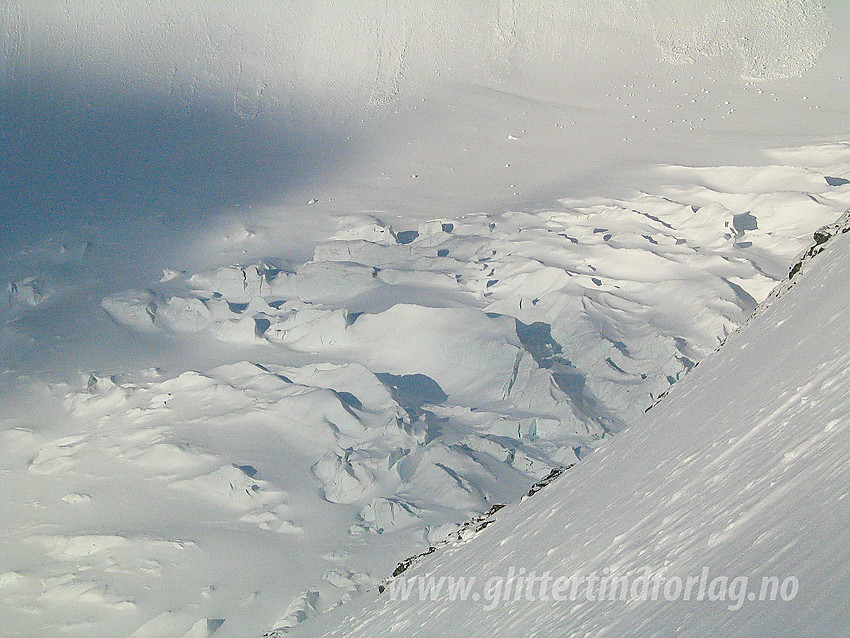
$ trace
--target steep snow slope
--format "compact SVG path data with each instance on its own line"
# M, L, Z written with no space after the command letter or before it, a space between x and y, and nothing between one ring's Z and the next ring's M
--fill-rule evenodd
M0 14L0 212L4 223L0 243L0 486L4 495L0 543L0 634L94 636L252 635L291 627L376 585L403 559L457 532L462 521L524 494L535 480L575 463L634 419L750 315L818 229L850 206L850 86L841 76L850 36L844 5L801 1L685 2L559 2L4 2Z
M847 350L850 254L850 219L845 216L842 231L793 280L718 351L709 357L644 418L536 496L499 512L494 523L466 543L456 544L424 559L403 576L474 576L479 584L466 600L419 600L416 589L410 599L391 601L389 591L369 594L370 601L324 635L321 626L304 626L305 635L354 636L420 635L579 636L616 635L841 636L850 631L846 594L850 585L850 511L846 500L850 483L850 355ZM725 599L697 599L697 586L689 602L664 583L658 601L589 600L583 587L576 600L540 600L536 584L529 600L520 584L521 598L490 602L483 586L491 578L534 571L554 577L591 574L636 577L646 568L683 581L708 569L709 579L749 577L748 589L726 590ZM759 599L761 577L797 578L798 590L791 585L773 601Z

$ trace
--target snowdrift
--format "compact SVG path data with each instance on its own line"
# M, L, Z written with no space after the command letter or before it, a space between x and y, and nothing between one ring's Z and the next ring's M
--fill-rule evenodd
M849 85L842 78L850 26L838 2L787 1L392 2L272 2L5 2L0 5L0 407L0 528L0 634L161 638L320 631L311 623L377 587L404 558L472 536L497 511L603 449L748 319L810 243L811 234L850 207ZM666 449L666 429L625 461Z
M818 636L846 634L850 625L847 605L850 511L846 506L850 446L847 431L850 400L846 338L849 329L847 276L850 263L850 216L816 236L819 245L794 269L796 277L776 290L768 303L715 354L705 359L669 396L617 438L526 502L499 511L493 523L473 536L439 550L403 574L402 578L474 577L480 589L467 589L467 598L421 595L417 586L408 597L392 600L389 588L326 632L320 623L305 635L350 636L387 635L501 635L505 636L550 635ZM645 570L662 576L655 599L642 597L641 588L599 590L583 587L571 598L569 587L541 598L539 581L528 588L529 577L564 577L631 578L632 585ZM713 583L717 577L738 583L735 590ZM507 578L512 576L514 589L507 589ZM685 597L687 577L694 579ZM492 584L502 582L495 596Z

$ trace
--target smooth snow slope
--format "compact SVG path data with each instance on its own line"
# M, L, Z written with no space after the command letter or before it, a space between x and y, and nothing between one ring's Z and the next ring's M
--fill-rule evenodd
M850 582L850 511L847 501L850 478L850 354L847 349L850 257L850 219L845 215L843 231L774 299L647 414L621 435L531 499L498 512L494 523L466 542L442 549L403 575L474 576L483 584L492 576L507 576L509 568L566 576L589 573L639 576L645 568L684 579L708 568L710 576L750 577L749 592L758 592L762 576L797 577L800 588L792 601L723 600L638 602L585 600L554 602L511 600L485 610L486 601L417 600L417 596L392 602L387 591L348 616L331 631L305 625L305 635L350 636L675 636L846 636L850 630L847 594Z
M523 495L535 480L582 459L631 422L751 315L820 226L835 220L850 204L850 86L841 75L850 51L850 15L841 2L593 2L318 2L0 2L0 358L0 634L32 636L245 636L286 630L353 598L379 582L402 560L455 533L463 520Z

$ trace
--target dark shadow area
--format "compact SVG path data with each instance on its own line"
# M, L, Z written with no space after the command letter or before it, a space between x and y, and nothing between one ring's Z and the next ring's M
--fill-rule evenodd
M532 357L539 367L550 371L554 385L568 397L578 413L582 414L608 431L615 431L614 419L608 415L604 405L595 398L586 388L586 376L578 369L562 353L562 346L551 336L551 325L540 321L527 325L515 318L515 327L517 335L523 347ZM622 373L627 375L608 356L607 363Z
M151 215L167 227L192 226L230 208L272 201L303 180L327 172L332 156L341 155L344 133L309 119L310 105L297 103L297 95L287 102L287 115L260 112L249 120L239 116L229 95L192 95L188 105L184 97L108 90L109 80L95 77L83 87L48 70L8 79L0 85L0 218L3 228L1 244L17 245L54 232L119 223Z
M422 374L396 375L388 373L377 373L376 377L388 388L393 398L410 416L413 421L423 414L423 406L427 404L439 405L447 400L448 396L432 378Z
M830 187L837 187L845 185L850 184L850 180L844 178L838 177L834 177L826 176L825 180Z

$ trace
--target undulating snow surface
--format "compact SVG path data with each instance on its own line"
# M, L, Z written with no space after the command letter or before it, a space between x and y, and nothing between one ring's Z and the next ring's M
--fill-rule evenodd
M467 532L462 523L497 506L518 501L535 482L576 464L547 494L566 489L585 505L552 509L553 522L520 505L498 519L505 539L526 515L542 556L582 568L587 556L562 553L585 542L575 526L596 516L601 530L627 524L630 517L595 500L608 481L627 481L657 453L684 454L671 437L710 436L695 416L684 426L644 412L748 319L810 243L813 231L838 219L850 204L849 88L841 76L850 30L842 3L760 2L365 2L175 3L2 3L0 39L0 204L5 233L0 238L0 487L0 634L19 636L256 636L266 632L318 635L367 590L366 605L399 561ZM417 602L396 630L449 636L467 612L472 636L485 630L472 607L446 605L447 625L428 625L431 607ZM392 627L399 609L379 602L354 621L353 635L375 635ZM753 403L785 400L779 379L729 386L749 390ZM695 451L677 472L708 490L710 473ZM597 627L635 627L624 608L610 607ZM781 373L765 356L750 363L750 383ZM503 618L488 633L551 628L526 624L524 607L515 627ZM753 463L751 480L759 482L774 465L768 452ZM594 608L581 606L577 635L593 630ZM691 546L680 529L656 549ZM640 530L623 536L637 553L648 540ZM461 552L491 552L493 544L475 539ZM825 569L815 552L786 555ZM691 394L712 393L713 378L692 386ZM753 426L744 419L723 424L736 431Z
M846 595L850 582L850 510L847 506L850 444L850 354L846 346L850 323L847 277L850 266L850 215L819 254L808 262L758 313L643 418L530 500L501 510L493 523L471 539L445 547L403 575L475 576L480 588L470 590L469 600L419 600L418 587L407 600L390 601L389 591L370 593L334 630L313 626L314 635L343 636L417 635L582 636L594 635L643 636L843 636L850 626ZM576 600L541 599L539 582L530 590L518 581L519 574L584 575L638 577L647 569L681 581L667 590L664 580L658 600L625 600L582 587ZM746 584L712 599L708 588L700 601L698 583L693 586L690 602L683 599L684 582L708 569L708 580L749 577ZM508 576L511 568L519 594L485 599L488 580ZM773 600L760 598L762 577L798 580Z

